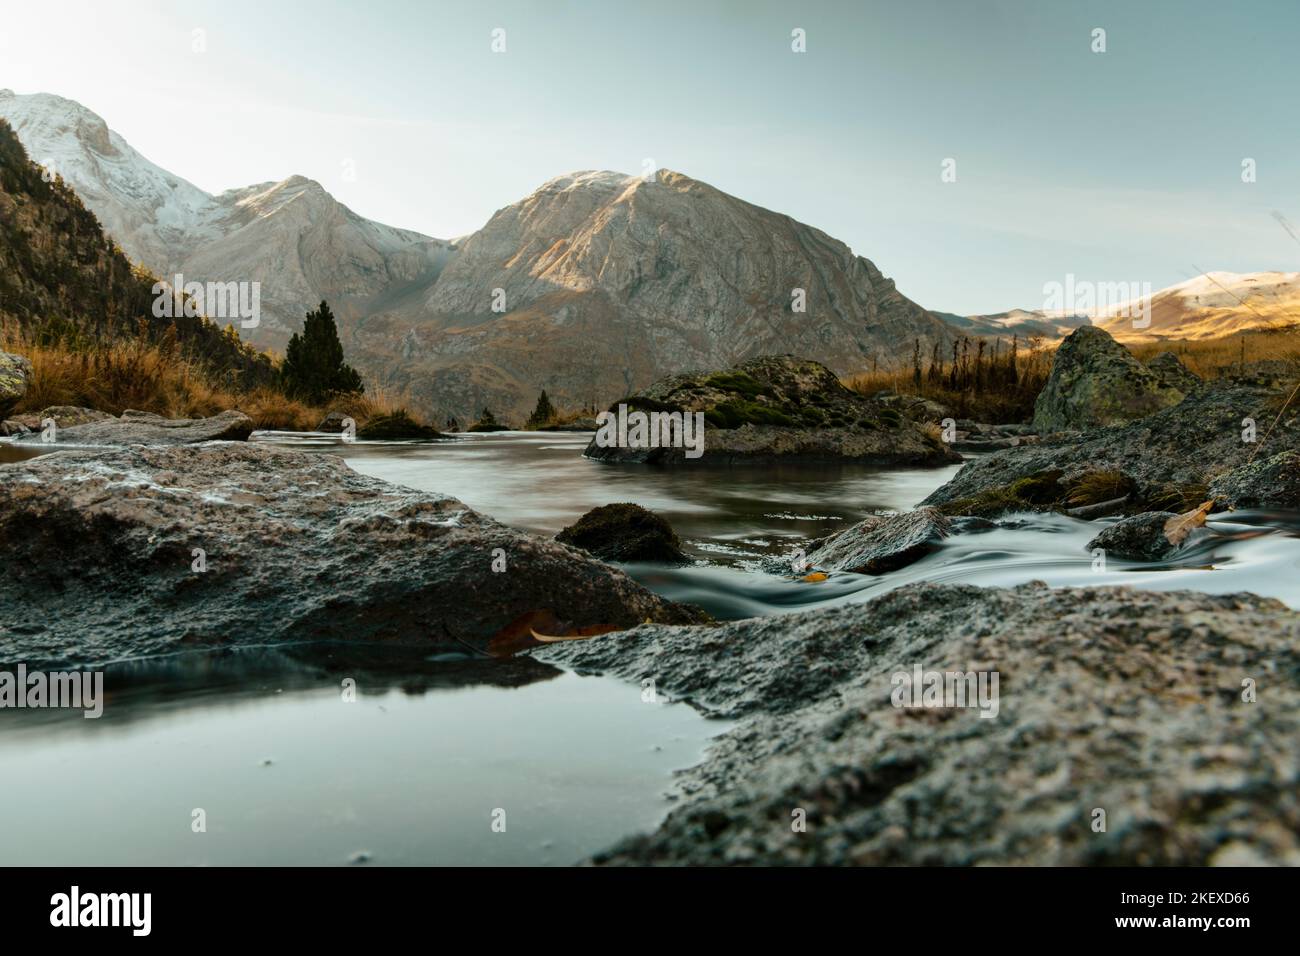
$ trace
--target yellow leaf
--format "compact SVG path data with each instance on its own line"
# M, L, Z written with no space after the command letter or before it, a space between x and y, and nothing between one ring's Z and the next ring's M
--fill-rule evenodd
M1213 506L1214 501L1207 501L1195 509L1167 520L1163 529L1165 536L1171 545L1180 546L1187 538L1194 529L1205 525L1206 517Z
M827 580L828 575L822 572L814 572L807 575L802 578L803 581L815 583Z

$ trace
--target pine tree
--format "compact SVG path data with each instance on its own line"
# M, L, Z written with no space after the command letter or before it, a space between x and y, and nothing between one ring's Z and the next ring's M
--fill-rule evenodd
M320 403L335 395L364 392L364 388L359 374L343 361L343 350L338 337L335 319L327 303L322 301L317 311L307 313L302 333L294 333L289 342L281 369L282 382L286 393L312 403Z
M556 412L545 391L543 389L540 394L535 408L527 422L528 427L538 427L548 424L556 417Z

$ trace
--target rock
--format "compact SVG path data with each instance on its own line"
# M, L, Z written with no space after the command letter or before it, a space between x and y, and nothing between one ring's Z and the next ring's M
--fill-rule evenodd
M1156 374L1139 363L1130 352L1098 326L1082 326L1069 335L1059 347L1053 360L1052 370L1035 404L1034 426L1040 434L1113 425L1139 419L1180 402L1184 396L1183 392L1164 384Z
M378 416L369 420L356 431L357 438L365 440L424 440L441 438L441 434L434 428L415 421L403 409L390 414Z
M413 490L357 474L335 455L294 452L256 444L232 443L180 448L154 447L67 451L0 466L0 537L6 552L0 567L0 660L90 665L193 648L307 642L333 654L351 644L363 651L429 648L471 651L526 614L543 609L573 626L629 626L648 619L686 624L706 619L703 612L659 598L612 567L548 540L505 527L449 497ZM503 553L507 570L494 574L493 564ZM195 571L199 548L207 570Z
M119 418L107 418L55 430L55 444L80 446L161 445L193 444L210 441L245 441L254 429L253 420L238 410L229 410L208 418L190 419L166 419L152 413L128 410ZM18 438L21 443L44 442L44 434L35 433Z
M33 430L38 430L47 419L54 419L57 428L62 429L93 422L114 420L114 415L91 408L72 406L50 406L37 414L38 424Z
M1245 464L1215 479L1209 486L1209 494L1221 504L1234 509L1281 509L1300 510L1300 455L1293 451L1286 451L1269 458Z
M4 419L25 395L30 384L32 372L30 361L25 357L0 351L0 419Z
M348 421L352 420L350 416L343 412L339 411L330 411L327 414L316 427L316 431L325 433L338 434L344 432Z
M1107 527L1086 544L1086 550L1101 548L1109 556L1138 561L1159 561L1170 557L1180 550L1179 546L1171 542L1164 532L1167 522L1178 516L1170 512L1148 512L1124 518Z
M1165 385L1186 394L1202 383L1201 378L1188 369L1174 352L1165 350L1146 363L1146 367Z
M6 437L22 435L31 431L27 424L19 420L12 419L8 420L0 421L0 437Z
M679 777L680 802L654 833L625 840L594 858L604 864L1203 865L1224 848L1246 843L1272 865L1300 865L1300 615L1275 600L1248 595L1049 587L1036 583L1010 589L922 584L905 586L869 602L733 623L707 630L651 626L546 648L538 656L570 668L656 682L656 691L739 723L712 744L703 762ZM998 715L981 718L979 709L894 707L895 674L922 671L998 672ZM1268 675L1268 704L1242 701L1243 680ZM1105 832L1092 830L1096 807L1107 811ZM805 833L790 826L798 809L806 814Z
M908 418L894 406L849 390L825 365L787 355L759 357L724 371L682 374L668 377L623 401L629 411L704 414L703 457L687 459L684 448L601 446L599 432L584 451L587 458L617 463L687 464L691 463L740 464L794 461L835 462L851 461L882 466L918 466L950 464L962 459L929 428Z
M962 502L994 494L1019 482L1055 472L1064 486L1088 472L1111 471L1126 475L1133 483L1130 513L1157 510L1176 510L1193 507L1208 497L1205 486L1216 477L1246 464L1254 453L1258 459L1300 446L1300 409L1288 409L1270 433L1262 423L1272 423L1288 391L1247 381L1224 379L1208 382L1193 391L1182 403L1135 422L1074 437L1059 436L995 453L966 463L954 478L927 497L923 504L942 506L948 514ZM1242 441L1243 418L1261 423L1255 443ZM1186 492L1178 501L1170 498L1180 489Z
M916 561L935 550L952 529L950 520L933 508L923 508L910 512L882 517L871 517L827 538L807 556L808 563L815 569L826 571L845 571L876 575L899 569Z
M682 552L680 539L665 519L634 503L617 503L592 509L556 535L556 541L584 550L602 559L621 562L644 561L682 563L688 560Z
M599 427L599 423L593 418L581 418L565 423L553 423L540 426L535 430L543 432L579 432L596 431Z

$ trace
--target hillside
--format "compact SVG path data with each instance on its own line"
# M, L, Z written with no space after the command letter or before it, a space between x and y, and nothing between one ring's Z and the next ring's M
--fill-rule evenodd
M203 317L154 318L152 313L154 276L132 265L71 188L59 176L51 179L32 161L6 121L0 119L0 322L13 334L48 338L54 336L92 345L106 344L117 336L134 335L141 329L159 341L173 324L180 347L209 368L245 385L269 380L272 372L270 360Z

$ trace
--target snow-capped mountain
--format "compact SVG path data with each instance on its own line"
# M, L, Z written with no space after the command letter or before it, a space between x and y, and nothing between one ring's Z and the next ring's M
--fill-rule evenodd
M1139 341L1163 338L1210 339L1258 328L1282 328L1300 324L1300 272L1262 272L1252 273L1210 272L1154 293L1150 298L1149 326L1141 299L1108 306L1094 321L1120 340Z
M299 177L237 189L214 196L150 162L107 126L103 118L76 102L49 94L17 95L7 89L0 92L0 117L9 121L33 160L66 180L129 257L166 279L181 273L188 281L257 282L261 283L261 325L240 333L258 346L282 347L291 332L301 328L304 313L323 299L329 299L338 315L354 319L367 315L373 303L400 287L433 281L452 248L450 243L364 219L333 199L318 183Z

